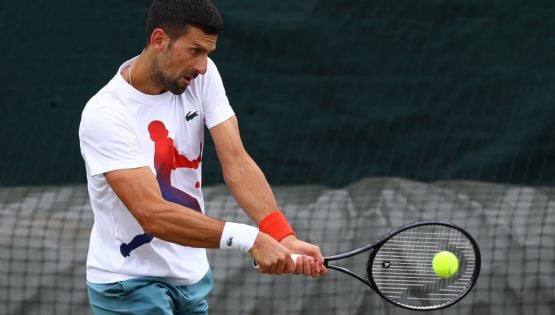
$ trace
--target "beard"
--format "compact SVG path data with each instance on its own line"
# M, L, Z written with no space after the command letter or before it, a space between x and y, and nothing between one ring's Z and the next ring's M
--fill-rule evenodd
M163 87L163 91L168 90L172 93L176 95L180 95L186 91L187 85L182 85L178 83L179 78L176 79L168 76L157 67L156 67L152 75L154 80L159 85Z
M161 67L158 60L156 60L153 66L152 77L153 81L157 83L159 86L163 87L163 91L167 90L176 95L180 95L185 92L189 84L184 84L179 81L182 80L184 76L194 80L198 74L196 73L187 73L184 75L180 75L176 77L172 77L164 72Z
M165 81L165 86L167 90L176 95L180 95L185 92L186 88L187 90L188 85L185 85L183 86L178 83L178 80L170 79L166 78Z

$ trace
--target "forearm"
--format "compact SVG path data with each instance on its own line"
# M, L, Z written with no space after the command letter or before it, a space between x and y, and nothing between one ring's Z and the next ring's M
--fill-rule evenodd
M164 200L161 194L158 183L148 167L134 169L113 171L105 174L106 178L114 191L141 226L145 232L151 234L157 238L187 246L207 248L214 248L219 246L220 237L224 226L224 222L212 218L192 209Z
M269 236L273 239L278 241L288 250L287 255L291 253L300 253L308 256L297 259L297 265L290 265L289 258L282 264L272 265L271 269L264 269L263 272L279 274L284 273L290 270L297 274L302 274L315 277L319 275L325 275L327 271L323 264L324 259L318 246L298 240L284 216L274 212L279 210L273 193L261 170L247 154L246 157L238 158L235 170L226 176L226 182L235 198L241 207L260 227L261 236ZM277 259L274 255L281 256L283 252L279 253L275 252L276 248L274 246L272 251L265 251L261 253L251 252L256 261L263 259L270 261ZM256 252L256 245L252 250Z
M224 179L232 194L239 205L249 216L253 221L257 224L266 216L271 212L279 209L275 198L270 186L261 170L246 152L236 156L234 161L228 164L224 169Z
M241 141L236 117L233 117L210 129L223 172L225 181L238 204L260 228L256 241L250 252L253 257L261 267L259 271L278 274L291 271L314 276L324 270L322 254L317 246L297 240L292 229L284 216L279 211L275 197L263 173L245 150ZM290 257L291 252L307 254L314 258L310 263L306 258L299 259L296 268Z
M225 222L213 218L171 202L163 202L149 210L150 214L146 220L142 220L141 225L146 232L160 239L186 246L204 248L218 248L220 245L220 239Z

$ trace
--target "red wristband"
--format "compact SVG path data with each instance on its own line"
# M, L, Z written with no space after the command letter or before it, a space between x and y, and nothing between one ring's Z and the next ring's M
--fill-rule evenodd
M295 233L289 224L287 220L283 214L279 211L274 211L267 215L259 224L259 230L271 236L279 242L284 238L290 235L295 235Z

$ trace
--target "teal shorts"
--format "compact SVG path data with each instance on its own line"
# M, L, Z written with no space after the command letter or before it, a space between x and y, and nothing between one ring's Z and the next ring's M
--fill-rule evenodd
M210 269L205 276L198 282L191 285L175 286L159 278L138 278L107 284L96 284L87 282L87 286L89 299L94 314L98 315L111 314L198 314L208 314L208 306L206 298L213 288L213 277Z

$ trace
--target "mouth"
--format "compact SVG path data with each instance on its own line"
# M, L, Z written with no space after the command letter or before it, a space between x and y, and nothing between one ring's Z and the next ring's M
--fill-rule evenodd
M198 76L196 75L184 75L183 78L185 81L186 85L188 85Z
M182 77L184 80L186 85L189 85L193 79L194 78L192 78L188 76L184 76Z

